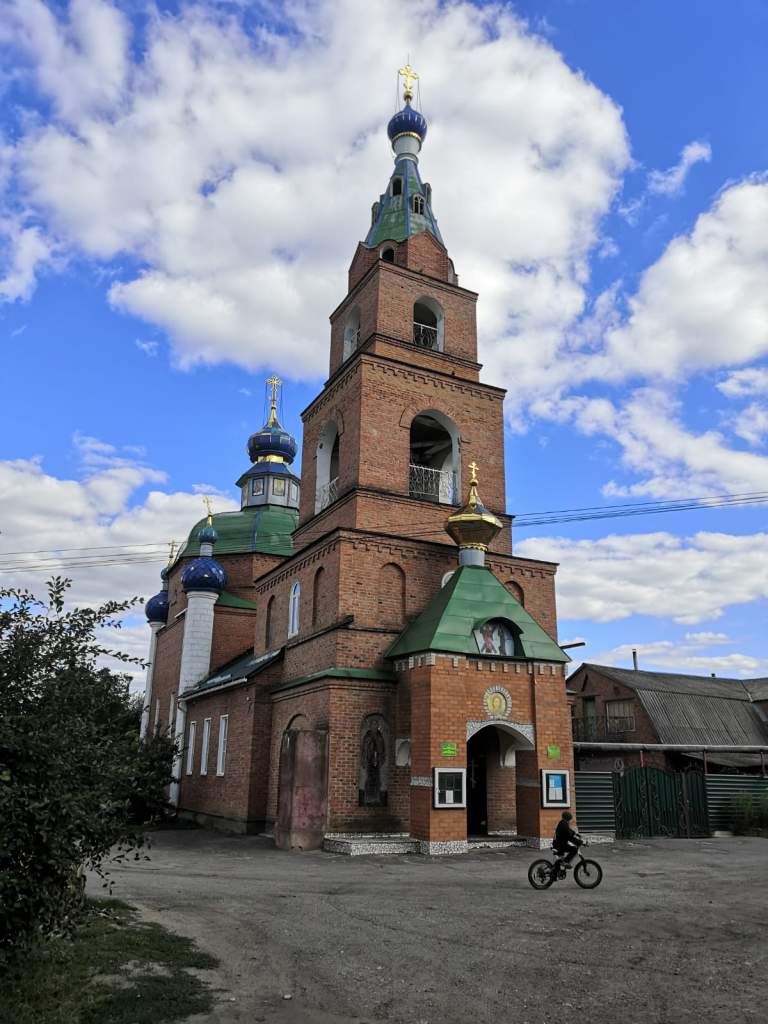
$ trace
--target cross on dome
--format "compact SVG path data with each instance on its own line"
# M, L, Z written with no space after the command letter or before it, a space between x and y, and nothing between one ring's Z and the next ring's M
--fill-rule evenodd
M407 62L404 68L399 69L398 76L404 77L404 92L403 96L405 103L413 99L413 93L412 84L414 80L418 80L420 76L413 69Z

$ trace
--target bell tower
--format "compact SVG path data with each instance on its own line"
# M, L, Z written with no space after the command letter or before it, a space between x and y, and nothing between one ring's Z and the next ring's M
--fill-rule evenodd
M501 517L505 527L494 542L493 551L511 553L510 520L505 514L503 423L504 390L480 382L477 358L476 293L461 286L434 214L432 187L422 179L418 162L427 133L427 120L413 105L415 72L406 64L403 106L391 119L387 128L395 163L386 188L373 205L366 238L358 244L349 269L347 294L331 315L329 378L320 394L303 413L302 494L296 545L338 527L403 534L445 544L445 515L460 504L473 460L484 467L485 499L490 510Z

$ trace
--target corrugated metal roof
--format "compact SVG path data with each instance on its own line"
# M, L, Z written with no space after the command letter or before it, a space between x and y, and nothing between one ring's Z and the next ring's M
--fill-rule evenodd
M747 681L739 679L699 676L625 669L588 663L584 663L579 670L591 670L635 690L656 690L666 693L687 694L740 701L750 701ZM749 682L761 682L757 680Z
M756 679L744 680L744 685L753 700L757 701L762 700L768 700L768 678L760 678Z
M652 721L660 742L669 743L756 745L768 743L768 727L745 695L734 699L723 699L721 695L662 692L661 688L645 689L636 684L637 696Z

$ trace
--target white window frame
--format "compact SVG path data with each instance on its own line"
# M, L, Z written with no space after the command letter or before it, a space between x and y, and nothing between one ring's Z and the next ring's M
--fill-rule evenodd
M196 739L196 731L197 725L196 721L191 721L189 725L186 772L187 775L193 775L194 755L194 751Z
M218 739L216 776L221 777L225 776L225 769L227 748L228 730L228 714L220 716Z
M541 808L570 808L570 772L566 769L541 769ZM560 787L561 797L552 797L550 781L558 777L564 777L564 786Z
M433 767L433 808L443 810L466 809L467 804L466 795L466 768L462 767ZM441 776L446 775L454 775L459 774L462 780L461 789L461 800L456 802L446 803L440 802L439 789L439 784Z
M208 772L208 760L209 752L211 724L212 720L211 717L204 719L203 726L200 767L200 775L207 776Z
M288 637L296 636L299 632L300 626L300 609L301 587L300 583L297 579L292 586L289 595Z

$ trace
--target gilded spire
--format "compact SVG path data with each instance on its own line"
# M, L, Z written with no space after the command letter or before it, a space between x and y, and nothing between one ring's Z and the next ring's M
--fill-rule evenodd
M503 527L502 522L492 513L484 507L478 493L478 465L474 461L469 464L471 475L467 500L465 505L448 518L445 529L462 551L471 550L485 553L493 540ZM466 560L461 564L469 564Z
M210 496L204 496L203 501L207 511L207 526L213 526L213 521L212 502Z
M274 374L266 382L270 389L270 412L267 424L268 427L274 426L278 424L277 413L277 398L278 388L282 385L282 381Z

